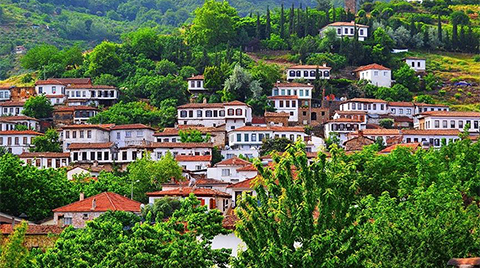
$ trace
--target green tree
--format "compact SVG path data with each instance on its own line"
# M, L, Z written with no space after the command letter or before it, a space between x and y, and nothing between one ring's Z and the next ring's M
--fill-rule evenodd
M237 64L229 78L225 82L222 100L227 101L238 100L244 102L248 98L252 96L256 93L263 91L262 90L258 81L253 79L252 75L246 70L238 64Z
M124 44L129 47L130 51L137 55L144 54L147 58L152 59L160 59L161 49L161 44L159 38L159 33L153 28L141 28L137 30L124 35L123 38Z
M45 45L40 45L28 50L26 54L20 59L22 67L26 69L37 70L41 70L45 66L51 63L59 61L58 56L59 52L58 48L52 45L48 45L44 44Z
M262 141L262 145L260 148L260 155L265 155L269 154L273 152L284 152L287 148L293 144L293 143L290 139L284 138L274 138L272 139L265 139Z
M59 137L57 130L51 128L46 131L44 135L33 138L32 143L35 146L29 150L32 152L62 152L62 148L60 144Z
M418 87L419 79L416 74L414 70L404 63L400 68L395 71L394 72L394 78L396 82L404 86L410 90L411 91L418 91Z
M27 267L26 263L29 253L26 247L23 245L26 232L28 228L28 225L26 221L22 221L21 223L16 226L13 232L8 237L4 243L0 248L1 255L0 256L0 267Z
M196 9L194 13L195 15L191 26L186 30L186 38L192 45L200 45L210 47L214 47L220 44L226 43L234 38L235 34L235 22L239 19L235 9L231 7L227 1L218 2L214 0L206 0L202 7Z
M24 105L24 108L22 112L24 115L40 119L52 117L53 107L50 101L46 96L42 95L37 95L39 96L33 96L27 99L27 100Z
M99 76L102 74L111 74L115 75L118 69L122 63L122 59L120 57L117 53L118 45L113 43L104 41L100 44L96 46L90 54L88 54L88 60L89 64L88 66L87 73L92 76Z
M396 84L390 88L384 87L378 87L375 93L374 94L375 98L382 99L390 101L411 101L412 99L412 93L406 87L401 84Z
M379 121L379 125L384 128L389 129L393 128L394 124L394 120L390 118L384 118Z
M210 142L211 137L210 133L206 133L205 135L200 131L196 129L188 129L186 130L180 130L179 133L180 138L182 143L193 142Z
M71 184L67 179L66 173L64 169L54 170L56 169L40 169L31 165L23 165L23 163L18 157L11 154L6 154L0 157L0 195L3 199L0 203L0 211L16 216L25 213L30 221L40 220L52 215L52 209L65 205L70 203L78 198L78 194L72 190Z
M142 217L146 219L149 213L151 214L151 218L157 222L165 220L171 217L175 211L181 208L181 202L179 199L168 197L163 197L155 200L153 204L149 204L142 209Z
M173 75L177 74L178 70L177 65L173 62L164 59L156 63L156 65L155 69L157 74L162 75L166 75L171 74Z
M419 95L414 97L415 101L416 102L421 103L434 104L435 102L432 96L428 95Z
M230 72L228 64L223 63L219 66L209 66L205 68L204 75L204 86L210 93L214 93L222 90L224 85L223 86L224 81L229 77Z
M99 175L95 179L91 179L90 174L80 174L79 176L75 176L72 182L74 191L80 193L84 193L87 197L96 195L105 192L113 192L125 196L129 196L131 192L131 182L129 181L127 176L117 176L109 172L101 171Z

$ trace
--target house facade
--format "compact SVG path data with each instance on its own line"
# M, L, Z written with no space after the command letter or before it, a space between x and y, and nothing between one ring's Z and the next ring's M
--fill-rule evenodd
M480 112L471 112L449 111L430 111L428 112L424 112L417 116L414 120L414 125L415 129L429 130L448 129L463 131L466 126L469 125L468 131L472 134L479 135L480 133Z
M87 106L92 105L96 106L100 105L109 106L113 105L118 99L118 91L114 86L85 84L83 85L70 85L66 87L66 94L68 101L68 106L75 106L82 105Z
M363 111L370 115L382 115L389 114L388 102L383 100L378 99L360 98L354 98L349 100L345 101L340 104L340 111L349 112Z
M272 91L272 95L268 98L272 101L277 112L282 113L286 113L289 115L288 122L296 123L299 122L299 112L302 107L307 107L311 106L311 102L313 90L313 86L308 84L294 83L276 83Z
M317 65L297 65L289 67L286 71L287 77L287 81L292 81L296 79L303 79L312 81L316 79L317 77L320 79L330 79L331 69L331 67L327 67L325 64L321 66ZM318 73L317 75L317 71L318 69Z
M12 87L0 87L0 101L9 101L11 98L11 93L10 88Z
M125 125L116 125L110 128L110 141L114 142L116 146L120 148L134 145L138 145L149 144L155 141L154 136L154 129L150 127L143 124L127 124Z
M460 139L459 137L460 131L455 129L447 129L443 130L431 129L406 129L402 130L402 134L403 138L402 143L421 143L423 147L423 145L427 145L434 148L440 148L442 145L442 141L445 140L446 144L449 144L456 141Z
M374 85L380 87L391 87L392 81L391 69L390 69L379 64L374 63L369 65L359 67L353 71L356 75L359 80L365 80Z
M326 32L333 29L335 32L337 37L340 38L346 37L350 38L354 38L355 36L355 29L357 29L357 33L356 33L359 41L364 41L368 36L368 30L369 26L360 24L356 24L353 20L352 22L335 22L327 25L320 30L320 34L321 38L325 38Z
M18 156L25 164L32 165L39 168L53 168L55 169L68 166L70 162L70 153L44 152L24 152Z
M39 120L31 117L25 116L3 116L1 117L0 118L0 131L9 130L15 130L16 126L24 126L31 130L38 131L39 131L40 127L39 124Z
M31 147L33 146L32 143L33 138L44 134L31 130L19 131L13 130L6 131L0 131L0 146L6 148L8 152L9 152L15 155L19 155L24 152L28 152Z
M55 125L64 125L79 124L83 124L87 123L88 119L95 116L98 113L99 109L91 106L56 106L53 112L53 118Z
M17 116L22 115L23 107L25 103L24 101L7 101L3 102L0 102L0 116Z
M410 68L414 70L418 73L422 73L426 71L426 60L425 58L411 57L407 57L403 59L405 60L404 61Z
M195 156L203 156L208 155L208 156L212 155L213 143L177 143L169 142L171 143L165 142L159 143L155 142L150 146L152 149L152 154L151 158L154 160L158 160L162 158L165 154L169 152L175 157L178 155Z
M202 75L195 75L197 76L192 75L192 77L187 78L188 87L187 85L187 87L189 92L193 94L197 94L205 92L206 90L204 87L204 76Z
M110 129L115 125L111 124L83 124L81 125L69 125L62 127L62 131L61 138L63 142L63 151L68 151L69 144L78 143L103 143L110 142Z
M212 178L218 179L225 182L234 183L242 181L253 177L258 174L257 169L249 167L253 164L245 160L236 157L230 158L217 163L212 167L207 168L207 178Z
M210 155L176 155L175 159L185 172L186 171L193 171L197 173L195 174L206 174L207 170L207 168L209 168L211 164L212 156Z
M54 79L50 79L46 80L37 80L35 84L35 90L37 95L45 95L50 101L52 105L57 105L64 104L66 100L65 93L65 84L62 82L58 80Z

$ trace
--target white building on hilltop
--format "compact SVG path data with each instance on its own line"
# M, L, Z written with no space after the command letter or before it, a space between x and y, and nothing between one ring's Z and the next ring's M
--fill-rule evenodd
M403 59L405 60L404 61L410 68L414 70L418 73L425 72L426 70L426 60L425 58L411 57L407 57Z
M320 34L321 38L325 37L325 33L333 28L338 38L348 37L349 38L353 38L355 35L355 27L357 30L358 41L364 41L368 36L368 30L369 26L360 24L356 24L353 20L352 22L335 22L327 25L320 30Z
M379 87L391 87L392 81L391 69L388 68L379 64L373 63L375 64L370 64L365 66L361 66L353 71L359 79L368 81L372 84Z
M317 78L317 69L318 71L318 77L321 79L330 79L331 67L327 67L326 64L322 64L324 65L295 65L290 67L286 69L287 76L287 80L290 81L297 79L314 80Z

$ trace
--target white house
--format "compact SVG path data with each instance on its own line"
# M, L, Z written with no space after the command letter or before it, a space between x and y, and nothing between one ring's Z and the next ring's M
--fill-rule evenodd
M62 127L62 131L61 138L63 142L63 151L67 151L70 144L75 143L103 143L110 142L110 129L115 125L111 124L84 124L80 125L76 124L77 125L69 125Z
M258 173L256 169L249 166L253 165L249 162L241 159L237 157L233 157L217 163L214 166L207 169L207 178L217 179L225 182L229 182L234 183L248 179L253 177L257 175ZM246 167L249 168L242 169Z
M251 123L252 117L252 109L246 104L239 101L233 101L228 103L190 103L177 107L178 117L178 125L197 125L208 127L216 127L225 124L227 131L243 126L248 123Z
M480 112L472 112L450 111L430 111L428 112L424 112L414 118L414 127L417 129L433 130L446 129L451 129L461 131L463 131L464 128L468 123L471 127L467 130L472 134L480 134Z
M447 144L451 143L460 139L459 137L460 131L455 129L406 129L402 131L403 138L402 142L405 143L419 142L422 143L428 142L428 145L435 148L438 148L442 146L442 140L445 140Z
M205 174L208 167L210 167L212 156L210 155L176 155L175 159L182 168L186 171L203 171L200 173L195 173L198 174Z
M295 65L288 68L287 69L287 80L290 81L296 79L315 80L317 77L317 69L318 71L318 77L321 79L330 79L331 67L327 67L325 63L324 65L321 66L317 65Z
M113 142L99 142L95 143L70 143L67 149L70 153L71 163L93 163L95 162L100 163L111 163L114 158L114 154L115 150Z
M392 116L405 116L411 118L413 118L415 107L414 103L410 102L388 102L389 114Z
M6 148L8 152L16 155L20 155L21 153L29 151L32 146L32 139L43 134L32 130L19 131L13 130L9 130L7 131L0 131L0 146Z
M159 143L155 142L150 145L152 149L152 160L158 160L168 152L169 152L175 157L178 155L212 155L213 143L187 143L167 142L163 142Z
M405 59L404 57L404 62L411 68L417 72L425 72L426 70L426 60L425 58L411 57L406 57Z
M447 105L439 104L434 104L418 103L414 103L415 105L415 115L425 112L434 111L449 111L450 109Z
M357 30L358 41L364 41L368 36L368 30L369 26L360 24L356 24L353 20L352 22L335 22L327 25L320 30L320 34L321 38L325 37L326 32L332 29L336 31L335 32L338 38L348 37L352 39L355 35L355 27Z
M150 127L143 124L127 124L125 125L116 125L110 129L110 141L114 142L117 147L124 147L128 146L135 145L149 144L155 141L154 138L154 129Z
M192 75L192 77L187 78L188 87L188 91L193 94L196 94L201 93L206 91L206 89L204 87L204 76L202 75L195 75L197 76Z
M365 111L369 115L381 115L389 113L388 106L388 102L383 100L378 99L360 98L354 98L349 100L345 101L340 104L340 111Z
M69 162L70 155L69 153L47 152L24 152L19 155L19 158L26 164L32 165L41 168L54 168L54 169L68 166L70 161Z
M65 84L62 82L58 80L54 79L48 79L46 80L37 80L35 84L35 90L38 96L39 95L44 95L50 100L52 105L56 105L65 103L66 98L65 97Z
M272 102L277 112L283 112L289 114L288 122L299 122L299 108L303 106L310 106L312 97L313 90L313 86L308 84L294 83L281 83L277 82L274 86L272 90L272 94L269 98Z
M353 71L359 79L368 81L372 84L379 87L391 87L392 80L391 69L390 69L379 64L373 63L375 64L371 64L359 67Z
M117 101L118 97L118 91L115 87L106 85L99 85L83 84L78 85L70 85L66 87L66 94L68 101L68 106L87 105L92 105L99 106L97 105L111 106Z
M95 107L89 106L56 106L53 112L53 118L56 125L57 123L64 124L85 124L90 118L95 116L98 113L99 109Z
M334 132L338 135L338 137L341 145L348 140L348 134L357 131L366 129L366 120L355 119L349 118L335 118L337 119L330 120L324 124L324 134L326 139L331 138Z
M6 101L4 102L0 102L0 116L16 116L21 115L25 102L19 101Z
M0 131L9 130L15 130L15 129L17 125L21 125L26 127L31 130L39 131L40 127L39 124L39 120L31 117L25 116L4 116L0 117Z
M209 210L213 209L217 209L225 214L231 206L231 195L227 193L212 189L191 187L182 187L178 188L161 191L153 192L146 193L149 199L149 204L153 204L155 200L164 197L170 197L174 198L183 199L187 197L192 193L199 199L201 203L200 205L206 205Z
M10 88L12 87L0 87L0 101L6 101L10 100L11 96Z

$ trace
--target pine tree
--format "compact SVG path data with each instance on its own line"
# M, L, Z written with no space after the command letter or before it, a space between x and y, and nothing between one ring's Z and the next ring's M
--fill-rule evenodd
M284 39L284 33L285 35L284 30L285 30L284 27L285 22L284 21L284 6L282 2L281 7L280 22L279 21L280 27L280 38Z
M267 8L266 18L265 35L265 39L270 39L271 31L271 26L270 11L268 5Z
M260 40L261 39L261 35L260 26L261 26L260 21L260 16L258 12L257 13L256 28L256 38Z
M428 48L429 46L429 41L430 37L429 39L428 27L425 27L424 31L423 32L423 44L424 48Z
M457 48L458 40L458 26L456 22L452 22L452 32L451 45L452 49L456 49Z
M302 37L301 27L302 25L301 16L302 8L302 4L300 4L300 8L297 9L297 18L296 25L297 27L296 32L298 37Z
M304 36L307 36L309 33L310 28L309 25L308 6L307 5L305 12L304 25Z
M291 36L294 32L295 25L294 24L294 5L293 2L290 10L289 19L289 33Z
M410 34L411 38L413 38L417 32L417 31L414 19L413 20L413 16L412 19L410 21Z
M439 41L442 42L442 27L441 20L441 16L439 13L438 18L438 27L437 25L438 37Z

